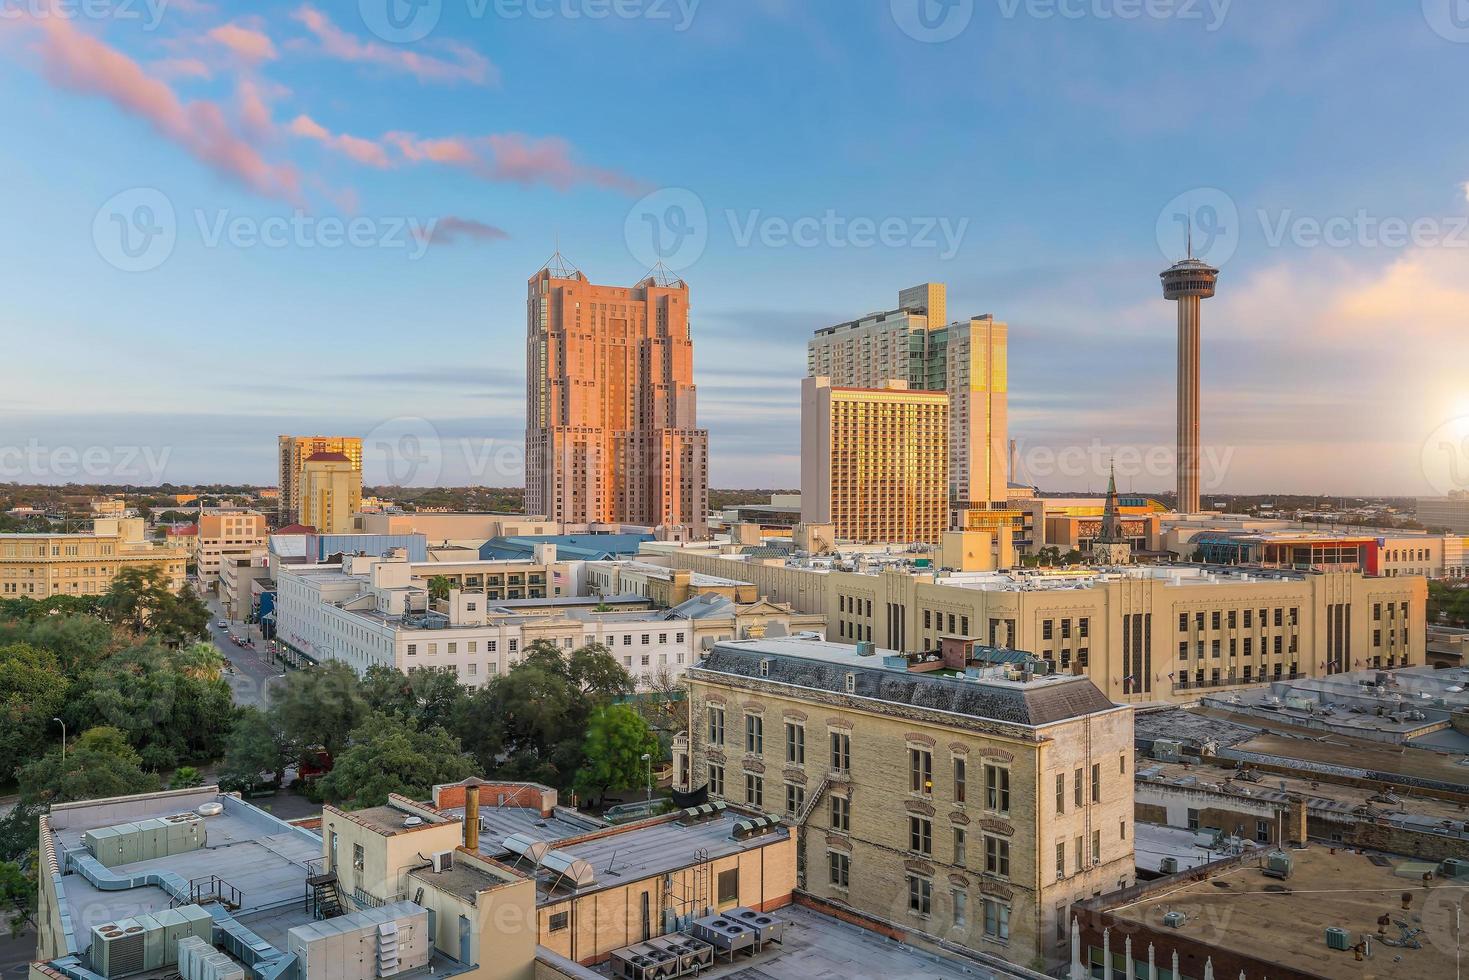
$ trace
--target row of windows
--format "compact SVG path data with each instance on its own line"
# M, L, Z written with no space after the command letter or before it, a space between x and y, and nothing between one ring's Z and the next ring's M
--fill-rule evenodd
M1284 651L1284 638L1278 635L1273 637L1262 637L1259 651L1262 656L1270 652L1279 657ZM1209 648L1212 658L1220 658L1223 649L1221 640L1213 639ZM1180 641L1178 655L1182 661L1190 658L1190 641ZM1253 637L1244 637L1242 649L1245 657L1254 655ZM1238 655L1241 648L1237 639L1232 637L1228 642L1228 656L1233 657ZM1299 649L1299 638L1293 634L1290 638L1288 653L1295 654ZM1202 660L1205 656L1205 641L1201 640L1196 642L1197 658Z
M1208 620L1211 630L1221 630L1226 622L1228 629L1238 629L1241 619L1240 610L1228 610L1227 615L1218 609L1208 614ZM1286 609L1282 607L1273 608L1273 620L1269 609L1262 608L1258 610L1258 618L1261 629L1272 624L1276 627L1283 627L1286 617ZM1256 618L1254 609L1244 609L1242 613L1243 627L1247 629L1254 628ZM1194 613L1192 618L1195 630L1205 629L1206 614L1203 610ZM1180 612L1178 620L1180 633L1189 631L1190 617L1189 612ZM1299 607L1290 607L1289 612L1289 623L1293 626L1299 625Z

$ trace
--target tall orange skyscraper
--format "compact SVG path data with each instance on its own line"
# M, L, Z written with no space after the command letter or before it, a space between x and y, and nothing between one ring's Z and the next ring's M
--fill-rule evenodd
M689 294L685 282L650 277L631 287L593 285L582 272L568 266L558 255L528 281L526 510L572 525L599 522L681 526L699 538L707 533L708 433L698 427L688 318Z

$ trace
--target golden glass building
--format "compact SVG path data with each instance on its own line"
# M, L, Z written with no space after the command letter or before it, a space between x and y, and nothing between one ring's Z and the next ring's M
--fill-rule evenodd
M948 525L948 453L949 397L943 392L909 390L905 381L892 380L883 388L836 388L827 377L807 377L802 385L802 519L809 524L829 524L839 539L862 542L937 542Z

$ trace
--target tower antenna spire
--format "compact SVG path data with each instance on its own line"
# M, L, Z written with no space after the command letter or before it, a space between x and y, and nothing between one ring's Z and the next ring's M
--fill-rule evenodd
M1192 259L1192 215L1191 212L1187 215L1187 258Z

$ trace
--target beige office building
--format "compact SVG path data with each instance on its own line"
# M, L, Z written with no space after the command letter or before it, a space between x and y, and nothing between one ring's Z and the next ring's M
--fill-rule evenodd
M1109 698L1118 702L1185 701L1209 693L1294 677L1321 677L1352 670L1423 665L1426 657L1426 579L1411 576L1383 577L1345 571L1306 572L1284 569L1227 569L1190 565L1032 571L936 573L926 569L844 572L777 562L744 561L689 549L668 551L656 558L675 567L745 579L772 601L789 603L797 611L826 615L830 640L852 644L867 641L910 653L939 651L944 637L965 638L986 646L1027 651L1054 664L1057 671L1086 673Z
M352 533L354 516L360 508L362 475L360 466L344 454L337 452L318 452L307 459L300 475L300 501L299 522L316 529L319 534L341 534Z
M859 542L937 542L948 525L947 469L948 395L941 392L909 390L906 380L890 380L878 389L835 387L827 377L807 377L802 386L802 520L808 524L831 525L838 539Z
M233 510L203 510L200 515L197 532L194 536L194 560L198 577L205 588L213 587L219 579L222 565L227 560L263 556L267 543L267 529L265 516L255 511Z
M316 453L339 453L346 456L360 476L362 469L362 440L358 437L334 436L298 436L280 435L278 439L278 525L302 522L301 517L304 468L307 460Z
M66 534L0 534L0 599L32 598L39 601L58 595L98 595L106 592L117 572L128 567L157 567L165 573L175 592L185 585L188 552L182 549L156 546L144 539L144 522L137 518L109 518L94 520L92 533Z
M1132 708L1112 704L1087 678L976 671L970 676L946 676L906 657L811 640L769 639L716 644L709 657L689 670L690 739L675 743L675 784L707 788L712 797L782 815L798 829L800 886L816 903L880 927L988 953L1022 965L1060 963L1067 950L1066 910L1070 903L1134 881Z
M949 397L949 455L947 480L954 526L991 527L998 521L1015 525L1008 515L1008 326L988 314L950 323L947 319L946 287L938 283L927 283L900 291L898 308L821 329L808 343L808 376L829 377L834 385L881 389L890 379L904 379L912 390L945 391Z

